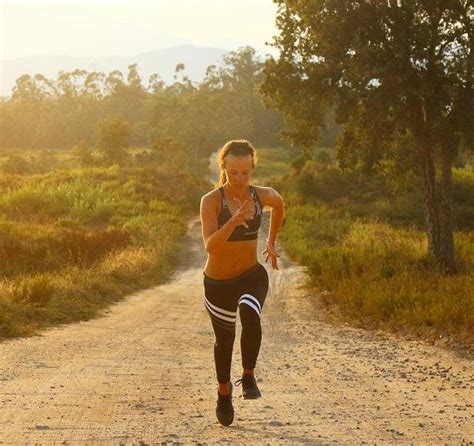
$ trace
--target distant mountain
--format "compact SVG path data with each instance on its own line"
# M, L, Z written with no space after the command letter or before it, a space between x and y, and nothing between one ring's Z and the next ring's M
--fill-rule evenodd
M209 65L218 63L223 55L229 51L221 48L203 47L198 47L191 45L183 45L144 53L133 56L117 56L96 58L74 57L64 55L50 56L36 56L0 61L0 95L9 96L17 78L24 74L34 75L40 73L51 79L56 79L58 71L72 71L77 68L89 71L101 71L107 73L117 69L126 75L130 64L137 64L142 81L147 86L150 74L158 73L166 83L172 83L175 68L178 63L183 63L186 68L185 72L192 81L200 82L204 77L206 69Z

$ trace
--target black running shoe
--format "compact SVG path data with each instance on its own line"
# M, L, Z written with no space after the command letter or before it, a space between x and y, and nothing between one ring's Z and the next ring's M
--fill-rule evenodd
M242 395L243 399L256 399L261 397L261 393L258 387L254 376L248 374L244 374L241 379L237 380L234 384L237 386L242 384Z
M228 426L233 423L234 415L234 409L232 403L232 384L233 383L229 382L230 388L230 395L221 395L218 391L218 396L216 410L216 416L219 422L224 426Z

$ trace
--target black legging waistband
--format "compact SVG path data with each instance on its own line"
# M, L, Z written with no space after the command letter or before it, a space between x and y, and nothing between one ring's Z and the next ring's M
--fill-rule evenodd
M262 265L258 262L256 265L249 270L238 276L233 278L227 279L215 279L211 278L205 274L204 270L203 272L204 278L205 281L214 285L227 285L232 284L250 275L259 269Z

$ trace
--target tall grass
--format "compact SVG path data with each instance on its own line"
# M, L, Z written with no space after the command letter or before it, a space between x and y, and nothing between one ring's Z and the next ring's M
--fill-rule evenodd
M159 283L166 279L178 260L180 249L180 239L184 234L188 217L197 213L199 199L209 184L179 166L153 166L121 168L117 166L106 168L95 167L58 170L40 175L0 175L0 338L33 334L39 327L91 318L103 308L132 291Z
M308 163L299 175L287 176L276 185L284 192L287 204L286 220L281 233L282 242L290 256L308 267L310 285L326 292L321 294L326 305L336 305L340 318L360 326L405 331L432 338L442 336L471 344L474 340L474 234L471 217L474 209L474 173L456 169L454 175L455 247L459 273L454 276L445 276L439 273L427 256L427 239L424 231L419 191L415 188L394 192L382 176L367 178L352 172L342 172L333 166Z
M275 181L282 176L291 174L292 169L290 164L291 158L291 154L282 148L265 148L258 148L257 153L257 165L254 172L253 177L256 183L265 186Z

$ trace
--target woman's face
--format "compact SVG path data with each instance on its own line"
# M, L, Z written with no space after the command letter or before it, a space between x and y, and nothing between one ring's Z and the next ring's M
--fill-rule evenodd
M251 176L253 170L252 163L252 156L248 155L242 156L228 155L225 159L224 167L226 174L228 183L232 186L240 186L238 187L249 185Z

